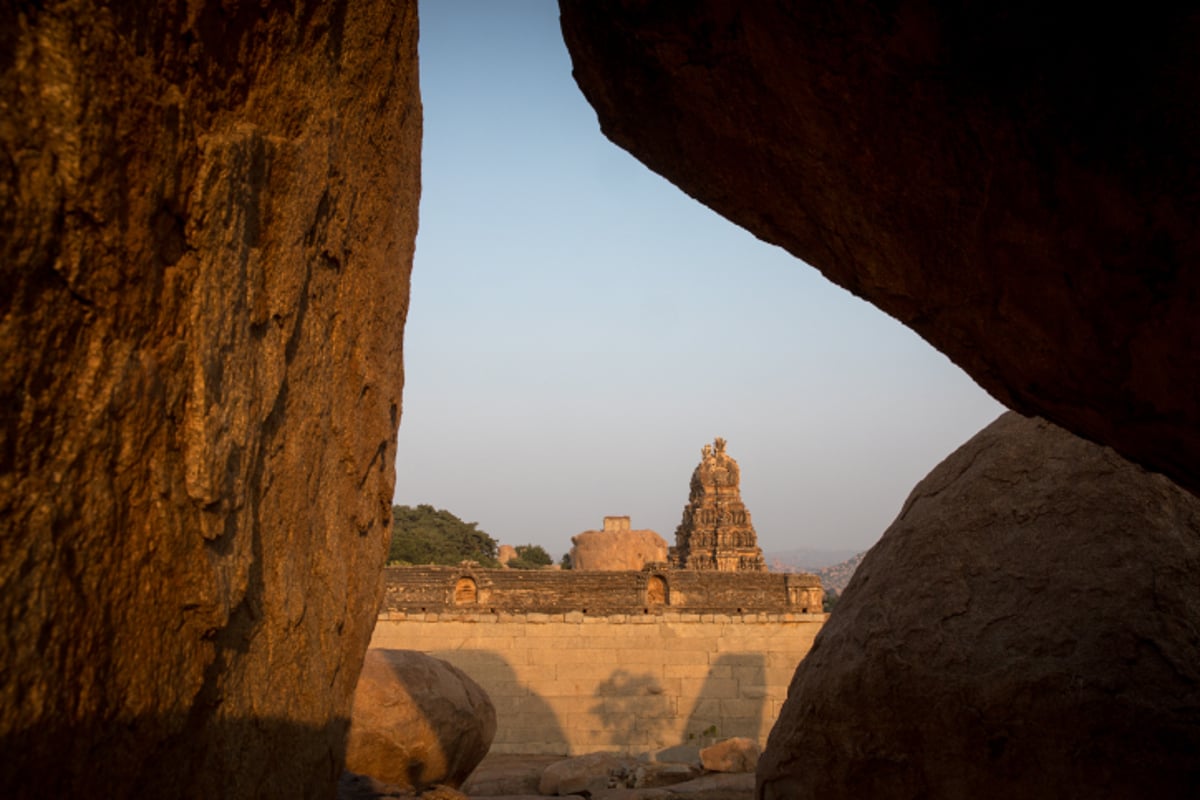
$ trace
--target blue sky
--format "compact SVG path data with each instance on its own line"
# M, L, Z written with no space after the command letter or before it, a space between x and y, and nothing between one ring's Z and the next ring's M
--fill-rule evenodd
M406 384L398 446L396 503L445 507L508 544L542 544L557 559L577 532L600 527L604 515L630 515L634 527L652 528L672 542L702 445L721 435L742 468L744 497L766 552L793 548L866 549L892 521L909 490L941 459L1003 410L945 357L885 314L825 280L817 271L712 213L602 137L594 113L573 82L553 0L512 0L503 3L441 0L421 5L420 67L425 117L422 201L405 348Z

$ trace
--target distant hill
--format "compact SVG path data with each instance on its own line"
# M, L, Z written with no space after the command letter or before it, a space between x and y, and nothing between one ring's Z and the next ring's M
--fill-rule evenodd
M823 586L828 591L836 591L839 596L845 589L865 554L865 551L856 555L845 561L817 570L815 574L820 578Z
M816 575L820 578L824 588L842 594L866 552L844 551L827 551L811 549L798 549L789 551L773 553L765 556L771 572L808 572Z
M815 572L819 569L840 563L852 558L860 552L855 549L834 549L797 548L789 550L765 553L765 559L771 571L782 572Z

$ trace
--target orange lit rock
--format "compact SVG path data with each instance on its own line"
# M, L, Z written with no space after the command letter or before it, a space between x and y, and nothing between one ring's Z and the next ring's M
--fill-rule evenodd
M0 664L0 793L7 797L327 797L335 790L354 685L378 607L390 526L394 445L401 404L401 346L418 201L421 116L416 67L417 19L413 2L64 2L5 4L0 32L0 403Z
M435 785L460 786L487 753L496 731L495 709L484 690L459 669L439 659L413 651L372 649L367 654L355 694L346 758L347 769L405 789L423 791Z

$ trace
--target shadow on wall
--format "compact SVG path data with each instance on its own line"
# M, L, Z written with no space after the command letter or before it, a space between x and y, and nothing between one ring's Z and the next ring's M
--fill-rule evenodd
M713 740L734 737L745 737L760 741L764 709L767 699L765 655L758 653L728 653L719 656L711 665L695 704L689 715L684 731L685 744L708 744Z
M633 749L641 747L658 747L664 744L663 738L677 714L672 701L665 696L664 688L652 674L635 675L623 669L618 669L606 680L599 684L593 696L597 702L588 711L598 717L614 744Z
M309 798L333 796L344 760L349 719L338 717L321 726L274 718L206 719L195 709L190 715L145 715L64 723L43 722L0 734L0 797L10 800L76 797L137 798L145 797L274 797Z
M529 754L565 754L569 752L567 737L555 712L543 697L521 682L509 662L500 654L482 650L445 650L428 653L448 662L465 672L487 692L495 708L497 720L497 729L492 749L502 753L508 745L519 744L527 748L522 751Z

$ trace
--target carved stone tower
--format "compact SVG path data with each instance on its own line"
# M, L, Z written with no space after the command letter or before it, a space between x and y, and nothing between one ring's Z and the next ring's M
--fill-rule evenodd
M676 531L676 546L670 548L669 559L671 567L679 569L728 571L767 571L750 515L740 497L740 471L736 461L725 453L725 439L717 438L712 445L705 445L702 450L702 459L691 477L689 502L683 511L682 520Z

